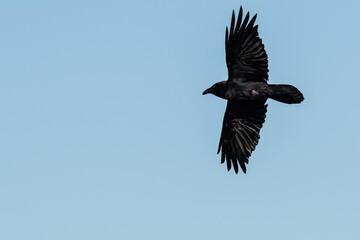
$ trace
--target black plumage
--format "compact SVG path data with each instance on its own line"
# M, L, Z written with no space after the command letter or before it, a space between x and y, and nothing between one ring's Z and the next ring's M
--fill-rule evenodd
M218 150L219 154L221 150L221 163L226 162L228 171L232 166L237 174L239 167L246 173L246 165L252 152L255 148L260 138L260 131L266 118L267 107L266 100L269 98L288 104L302 102L304 98L301 92L293 86L289 85L280 85L268 84L268 58L261 39L258 34L258 26L255 25L256 15L250 19L249 11L243 19L243 11L240 6L239 14L236 22L234 10L232 14L230 29L226 28L225 38L226 60L228 71L228 80L216 83L211 87L203 92L203 94L211 93L221 98L228 100L227 106L224 117L221 135Z

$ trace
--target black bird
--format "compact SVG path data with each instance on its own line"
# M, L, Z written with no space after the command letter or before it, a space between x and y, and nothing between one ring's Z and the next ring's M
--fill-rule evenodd
M221 150L221 164L226 160L228 172L232 165L236 173L238 173L239 165L244 173L246 173L246 168L245 163L248 164L248 159L258 143L260 137L259 133L265 120L267 109L266 99L270 98L280 102L290 104L303 102L304 98L301 92L293 86L289 85L280 85L268 84L268 58L261 39L258 34L258 25L254 25L256 18L256 13L249 22L249 11L243 20L243 8L240 6L239 15L235 23L235 13L233 10L231 22L230 31L226 26L225 42L226 56L226 60L228 71L228 80L219 82L214 85L203 92L203 95L209 93L224 99L228 100L223 122L222 130L218 150L218 154Z

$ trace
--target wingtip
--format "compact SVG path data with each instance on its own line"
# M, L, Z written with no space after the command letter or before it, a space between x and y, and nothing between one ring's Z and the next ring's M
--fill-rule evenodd
M240 166L244 173L245 175L246 173L246 167L244 163L245 162L240 162Z
M249 27L252 28L254 27L254 24L256 20L257 16L257 14L255 14L252 18L249 23Z
M231 160L226 157L227 166L227 170L230 171L231 169Z
M242 4L241 6L240 4L239 15L241 13L242 15L243 11Z
M233 9L232 14L230 28L230 35L232 35L234 31L235 23L235 12Z

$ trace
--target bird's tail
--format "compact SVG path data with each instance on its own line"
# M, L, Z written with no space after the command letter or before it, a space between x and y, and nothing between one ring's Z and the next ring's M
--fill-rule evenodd
M278 85L272 84L268 86L270 86L273 92L270 97L270 98L280 102L290 104L297 103L301 103L304 99L303 94L295 87L291 85Z

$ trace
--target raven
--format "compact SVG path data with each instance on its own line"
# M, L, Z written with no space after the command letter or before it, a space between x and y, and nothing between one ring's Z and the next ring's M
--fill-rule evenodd
M230 31L226 26L225 42L226 60L228 71L228 80L219 82L204 91L202 95L210 93L220 98L227 99L227 103L218 150L218 155L221 150L221 164L226 160L228 172L233 167L237 174L239 169L238 163L245 174L246 168L245 163L248 164L248 159L258 143L260 136L259 134L265 120L267 109L267 105L265 103L268 98L284 103L290 104L303 102L304 98L301 92L293 86L289 85L283 85L268 84L268 58L261 39L258 34L258 25L254 25L257 15L255 14L250 21L249 11L243 19L243 11L241 6L236 23L235 20L235 13L233 10L231 20Z

